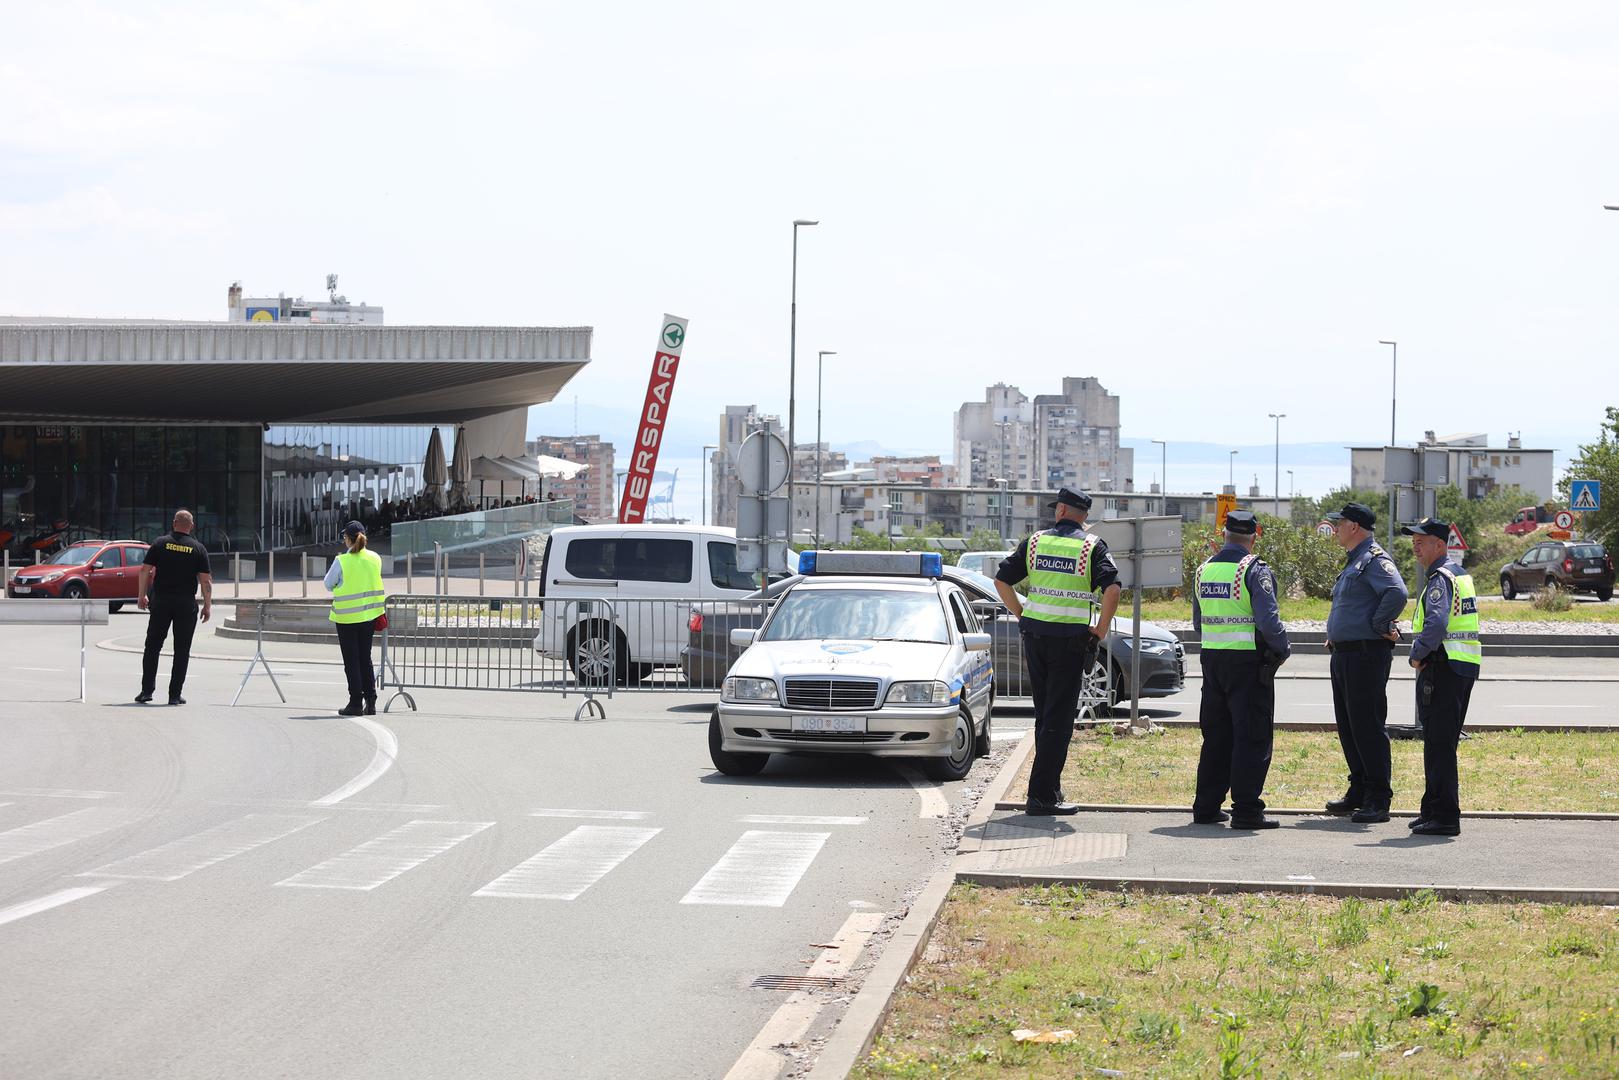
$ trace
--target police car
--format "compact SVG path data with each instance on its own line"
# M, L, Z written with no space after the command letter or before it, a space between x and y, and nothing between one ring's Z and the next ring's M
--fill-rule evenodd
M964 590L944 577L939 553L885 552L803 552L798 567L804 578L781 596L760 629L734 629L730 639L745 650L724 679L721 700L710 719L709 746L714 766L726 775L751 775L763 768L770 754L800 751L919 757L931 778L954 781L966 776L975 758L989 753L993 686L990 634L982 633Z

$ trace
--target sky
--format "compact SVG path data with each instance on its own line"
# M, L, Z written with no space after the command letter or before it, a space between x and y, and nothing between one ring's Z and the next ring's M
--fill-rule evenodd
M1124 437L1251 446L1274 439L1269 413L1283 411L1282 443L1379 442L1388 436L1392 356L1379 340L1399 340L1399 440L1434 431L1524 432L1525 444L1570 448L1595 436L1605 405L1619 403L1619 212L1619 73L1619 7L1605 3L1125 4L822 3L818 5L459 3L98 4L67 1L9 9L0 86L0 314L221 319L231 280L251 294L319 294L330 271L350 298L385 306L389 323L594 326L594 360L533 423L566 434L574 414L634 417L664 311L692 320L671 413L670 454L695 459L727 403L787 413L793 219L821 221L798 232L798 437L813 437L816 351L827 350L823 428L829 442L950 453L952 411L996 381L1054 393L1064 375L1094 375L1121 398Z

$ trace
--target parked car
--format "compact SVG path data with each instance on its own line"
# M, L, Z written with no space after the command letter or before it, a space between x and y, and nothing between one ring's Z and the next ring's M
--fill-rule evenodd
M542 656L565 660L579 680L601 685L613 669L619 684L644 679L656 666L680 664L691 601L747 596L757 588L754 576L737 570L737 544L734 529L692 525L608 524L558 528L550 536L540 566L541 629L533 645Z
M963 570L969 570L993 578L1001 562L1012 554L1011 550L1004 551L975 551L963 553L958 559L956 565Z
M729 642L730 630L760 627L774 600L802 578L794 576L772 584L761 592L722 603L693 604L688 621L689 639L680 664L689 684L704 687L718 687L743 650ZM995 690L1001 696L1026 697L1029 693L1018 624L1001 603L991 578L956 566L943 566L944 579L960 586L971 602L985 632L991 633ZM1142 624L1141 698L1172 696L1184 687L1185 652L1172 632L1145 620ZM1128 680L1133 646L1132 622L1128 617L1116 617L1104 652L1087 680L1087 694L1103 695L1113 704L1131 697Z
M139 574L149 545L138 541L92 541L72 545L42 563L19 568L7 584L8 596L20 598L88 598L109 600L109 609L115 612L137 598Z
M1545 541L1530 549L1519 558L1501 568L1500 583L1502 598L1512 600L1521 592L1532 592L1555 586L1573 591L1594 593L1603 602L1612 598L1615 575L1614 563L1602 545L1590 540Z

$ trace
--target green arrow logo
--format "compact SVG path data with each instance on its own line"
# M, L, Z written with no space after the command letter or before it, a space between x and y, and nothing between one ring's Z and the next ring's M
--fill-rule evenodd
M672 322L664 327L662 333L662 339L666 347L673 349L679 348L682 344L685 334L684 328L677 323Z

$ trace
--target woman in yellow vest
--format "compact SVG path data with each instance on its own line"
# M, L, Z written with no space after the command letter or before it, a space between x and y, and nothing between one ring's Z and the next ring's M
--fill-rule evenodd
M324 579L326 587L333 593L330 619L336 626L348 685L349 702L338 714L344 716L375 715L376 685L371 656L372 640L376 622L384 614L386 597L382 582L380 557L368 550L365 528L359 521L349 521L343 532L345 553L335 557Z

